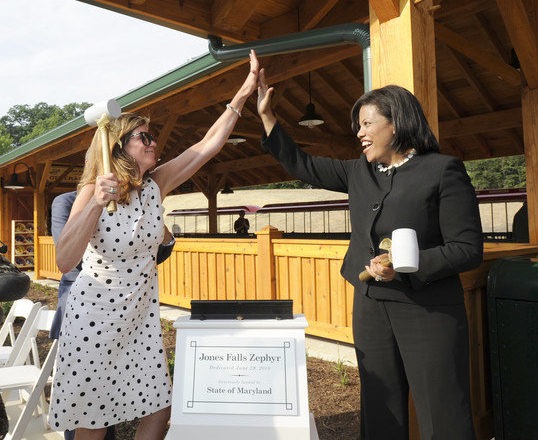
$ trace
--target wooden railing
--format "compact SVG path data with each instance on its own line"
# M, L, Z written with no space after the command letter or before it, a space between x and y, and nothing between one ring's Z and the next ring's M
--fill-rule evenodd
M35 274L38 279L46 278L49 279L60 280L62 274L56 264L56 255L54 243L52 236L38 236L36 255L39 257L35 260L38 262L39 267L35 267Z
M339 269L349 241L343 240L281 240L281 232L268 226L257 233L257 237L228 239L217 238L197 239L178 238L171 257L158 267L160 299L162 303L190 308L190 300L293 299L294 313L304 313L309 323L307 333L352 344L351 321L353 288L340 276Z
M287 240L281 238L281 232L271 227L266 227L257 233L256 237L227 239L217 238L177 238L171 258L158 266L160 303L190 308L190 300L293 299L294 313L304 314L310 324L306 333L352 344L351 320L353 297L353 287L340 276L340 266L348 244L348 240ZM36 271L41 278L60 279L61 274L56 267L54 245L51 237L39 237L39 267Z

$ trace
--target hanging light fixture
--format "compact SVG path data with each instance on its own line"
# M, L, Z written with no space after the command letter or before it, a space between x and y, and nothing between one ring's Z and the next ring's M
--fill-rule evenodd
M234 134L230 135L226 142L227 143L233 144L234 146L247 141L246 140L246 139L238 135L232 135Z
M7 183L3 185L3 189L9 189L14 190L23 189L26 187L33 187L30 175L30 169L28 165L22 162L19 162L14 165L13 173ZM18 165L22 165L26 167L26 172L24 173L25 179L23 182L19 182L18 177L16 170Z
M323 124L324 120L315 112L315 107L311 99L311 74L309 71L308 76L308 84L309 98L309 102L306 107L306 112L303 117L299 120L298 125L305 126L309 128L313 128L315 126Z
M221 191L221 194L233 194L234 192L230 186L226 183Z

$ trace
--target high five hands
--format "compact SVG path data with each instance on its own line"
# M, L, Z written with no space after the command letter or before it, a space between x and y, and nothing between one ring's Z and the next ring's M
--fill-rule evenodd
M276 122L276 118L272 110L271 104L274 88L267 85L264 68L259 70L258 81L258 92L257 109L263 124L266 134L269 135Z

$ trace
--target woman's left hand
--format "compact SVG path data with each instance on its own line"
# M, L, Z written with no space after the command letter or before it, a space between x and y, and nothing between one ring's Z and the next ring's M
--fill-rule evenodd
M372 276L372 278L379 282L387 282L392 281L395 277L396 273L393 268L391 263L389 262L389 258L388 254L382 254L377 256L370 260L370 265L365 267L366 271Z
M239 92L246 97L250 96L257 88L258 83L259 67L259 62L256 55L255 51L251 50L249 55L250 59L250 70L248 75Z

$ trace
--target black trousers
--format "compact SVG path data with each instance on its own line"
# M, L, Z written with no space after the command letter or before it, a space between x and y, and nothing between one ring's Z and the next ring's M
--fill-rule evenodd
M470 404L468 328L464 304L427 306L371 299L355 291L357 308L354 312L354 334L361 384L361 440L408 440L408 393L411 389L418 419L421 440L475 440Z

